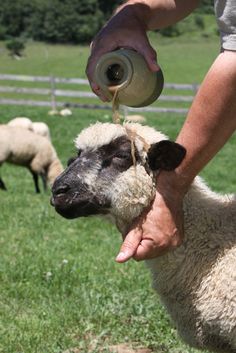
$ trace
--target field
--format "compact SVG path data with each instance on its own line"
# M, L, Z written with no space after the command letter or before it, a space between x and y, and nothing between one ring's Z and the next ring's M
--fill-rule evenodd
M165 311L151 287L150 276L144 264L131 261L123 265L117 264L114 260L121 243L120 235L115 227L98 218L83 219L71 221L65 220L58 216L50 205L50 192L35 195L31 176L26 169L3 164L1 175L8 188L7 192L0 192L0 280L1 287L0 302L0 353L85 353L108 352L108 346L124 343L137 345L150 348L154 353L195 353L196 351L184 345L179 338ZM84 71L88 54L88 47L56 46L47 46L37 43L28 43L25 59L17 61L8 58L2 42L0 56L0 73L47 75L52 74L63 77L85 77ZM218 50L218 40L175 40L161 41L157 44L155 38L151 38L158 50L160 63L163 69L167 82L190 83L200 83ZM111 112L80 110L73 109L73 115L69 117L49 116L47 108L1 106L0 122L4 123L16 116L28 116L34 121L45 121L50 127L53 142L64 165L75 152L73 141L77 133L85 126L96 121L111 121ZM227 144L201 174L211 187L222 192L233 192L236 186L233 155L236 147L236 139L234 135ZM184 116L166 115L147 113L148 124L156 127L174 139L183 123Z

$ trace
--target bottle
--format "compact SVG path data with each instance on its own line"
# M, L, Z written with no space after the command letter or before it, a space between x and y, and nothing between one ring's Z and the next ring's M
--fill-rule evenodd
M161 69L159 71L155 72L150 71L144 58L142 55L135 51L130 49L121 49L104 54L99 60L95 68L95 73L94 75L95 81L106 96L110 102L113 98L114 94L116 94L116 103L132 107L142 107L152 104L160 95L164 85L164 78Z

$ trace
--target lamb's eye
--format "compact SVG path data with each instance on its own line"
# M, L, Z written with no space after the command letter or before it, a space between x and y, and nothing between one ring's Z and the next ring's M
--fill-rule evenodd
M121 152L117 153L114 157L117 158L127 160L131 158L131 155L129 153L125 152Z

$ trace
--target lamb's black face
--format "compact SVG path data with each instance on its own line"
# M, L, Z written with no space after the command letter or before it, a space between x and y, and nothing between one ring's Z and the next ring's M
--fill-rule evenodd
M112 196L114 190L119 193L122 189L122 182L121 185L121 190L117 190L117 178L134 164L131 152L131 143L127 136L122 136L115 139L108 144L96 149L89 148L84 150L79 151L77 157L70 159L68 166L64 172L56 179L52 188L52 195L51 202L58 213L67 218L74 218L98 214L105 214L110 212ZM145 169L157 170L161 169L170 171L176 168L181 162L185 155L185 149L181 146L168 140L164 140L151 145L147 154L147 160L142 162L145 164ZM136 163L141 163L141 159L137 151L135 151L135 159ZM114 195L113 199L116 199L116 195ZM133 184L130 184L131 189Z
M110 143L95 150L86 150L78 152L78 156L69 160L67 169L55 180L52 189L52 196L51 203L59 214L66 218L74 218L98 214L103 214L108 213L110 205L110 192L112 183L114 183L118 175L132 166L133 162L131 152L131 144L127 137L123 136L116 139ZM136 152L136 160L140 159Z

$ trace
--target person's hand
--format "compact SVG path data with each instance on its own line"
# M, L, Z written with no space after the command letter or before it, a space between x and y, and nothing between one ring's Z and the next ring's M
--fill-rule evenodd
M147 5L134 4L136 5L127 5L120 7L118 11L101 30L94 39L90 46L91 50L91 54L88 60L86 71L86 73L93 91L102 101L107 101L107 97L105 97L99 86L94 81L94 73L97 62L102 55L108 52L121 48L131 48L143 55L151 71L158 71L159 67L156 61L156 53L150 44L146 32L146 27L144 21L142 20L142 16L138 16L139 11L143 10L139 8Z
M130 231L125 235L123 235L124 240L119 253L116 259L116 261L121 263L133 258L138 261L146 259L150 259L164 254L166 252L180 245L183 239L183 216L182 205L184 194L184 192L180 192L166 180L169 173L164 173L162 172L157 181L158 186L155 199L150 209L145 212L135 223Z

